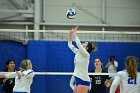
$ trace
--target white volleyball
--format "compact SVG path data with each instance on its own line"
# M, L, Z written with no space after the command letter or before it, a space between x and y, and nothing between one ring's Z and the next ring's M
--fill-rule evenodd
M68 19L74 19L76 17L76 13L75 9L71 8L69 10L68 8L66 15Z

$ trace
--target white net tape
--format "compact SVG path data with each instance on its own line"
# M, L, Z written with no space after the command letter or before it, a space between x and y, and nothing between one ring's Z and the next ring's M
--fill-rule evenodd
M30 40L37 40L35 39L37 36L38 40L42 40L57 41L67 41L67 36L69 32L69 30L34 30L18 29L0 29L0 40L12 40L16 41L23 42ZM90 31L86 30L88 31L78 30L80 31L77 31L79 37L81 41L93 41L110 42L140 42L140 32L136 31Z

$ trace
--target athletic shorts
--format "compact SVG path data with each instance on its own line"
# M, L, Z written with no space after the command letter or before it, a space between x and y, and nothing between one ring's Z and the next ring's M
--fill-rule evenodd
M75 77L75 82L76 86L81 85L90 86L90 82L88 81L84 81L77 77Z

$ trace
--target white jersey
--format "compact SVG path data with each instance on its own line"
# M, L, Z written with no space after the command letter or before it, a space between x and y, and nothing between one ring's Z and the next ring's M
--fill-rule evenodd
M120 93L140 93L140 73L138 73L137 79L132 79L132 78L128 76L128 74L126 70L122 71L121 71L117 73L113 82L110 89L110 93L115 93L116 88L119 84L120 86Z
M11 74L6 74L6 77L9 78L15 78L15 84L13 90L15 92L25 92L30 93L30 86L31 86L34 75L34 71L30 69L28 70L26 70L22 72L22 73L25 75L20 77L20 79L16 74L16 72L10 73Z
M74 64L75 62L75 67L73 75L85 81L90 81L90 79L88 75L88 68L90 55L87 51L82 45L80 42L79 38L77 36L75 39L76 44L79 49L78 49L72 45L72 42L68 42L68 45L71 50L75 53Z
M117 71L116 70L116 66L115 68L113 64L112 64L110 65L109 65L108 69L108 73L116 73Z

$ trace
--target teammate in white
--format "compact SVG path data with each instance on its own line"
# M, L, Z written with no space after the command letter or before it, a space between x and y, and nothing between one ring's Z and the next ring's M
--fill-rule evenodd
M128 56L125 61L126 69L126 70L118 72L116 75L114 80L112 84L110 89L110 93L115 93L115 91L118 85L120 85L120 93L140 93L140 73L138 71L138 59L136 57L132 56Z
M34 75L34 71L32 69L32 64L30 60L23 60L20 64L20 71L10 73L6 74L0 74L0 78L15 78L15 84L13 89L13 93L30 93L30 86L31 86Z
M90 56L89 52L90 53L93 49L95 52L96 48L96 45L94 44L93 46L90 42L86 42L82 44L81 43L76 33L77 29L77 27L73 27L69 33L68 38L68 47L75 53L74 64L75 62L75 67L73 75L75 78L75 83L76 87L74 87L74 93L87 93L90 85L90 79L88 75L88 68ZM74 47L72 44L72 35L74 36L76 44L78 48Z

